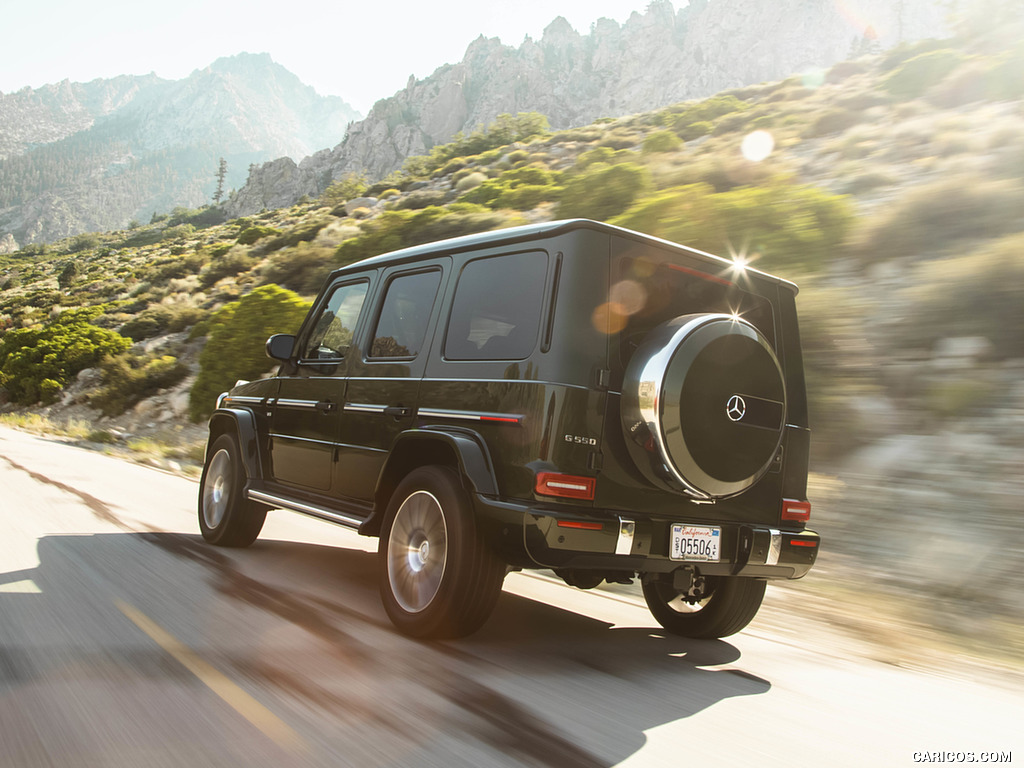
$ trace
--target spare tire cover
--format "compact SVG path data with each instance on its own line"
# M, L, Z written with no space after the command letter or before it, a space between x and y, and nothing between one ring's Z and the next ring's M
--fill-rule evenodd
M783 373L769 342L752 324L729 314L702 314L677 317L652 331L631 358L624 375L622 420L631 456L644 475L657 484L702 499L724 498L744 492L766 473L779 449L786 419L786 399Z

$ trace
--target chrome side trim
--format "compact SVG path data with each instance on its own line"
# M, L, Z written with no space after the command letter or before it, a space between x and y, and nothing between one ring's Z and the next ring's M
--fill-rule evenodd
M226 402L242 404L262 404L266 398L249 396L225 395L223 396L223 401Z
M313 443L322 445L333 446L337 445L335 442L329 441L283 434L277 433L269 433L269 437L279 439L290 440Z
M343 407L343 411L347 412L364 413L383 414L387 406L383 405L369 404L356 404L345 404Z
M615 552L616 555L631 555L635 533L635 523L634 521L619 517L619 530Z
M364 521L358 518L342 514L326 508L278 496L260 490L249 490L247 495L252 500L271 505L276 508L281 508L305 514L352 528L358 528Z
M278 398L276 401L276 405L284 407L302 409L313 410L317 410L318 401L304 400L296 399Z
M769 529L771 539L769 549L765 562L766 565L777 565L779 561L781 553L781 547L782 543L780 530L776 529Z
M475 421L481 421L522 424L524 416L517 414L512 414L438 409L421 408L417 411L419 416L429 418L442 418Z

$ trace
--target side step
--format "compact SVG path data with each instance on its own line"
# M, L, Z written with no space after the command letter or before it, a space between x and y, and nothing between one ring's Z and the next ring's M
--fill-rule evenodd
M338 512L332 509L282 496L256 489L249 489L247 495L249 499L277 508L287 509L350 528L357 529L365 522L365 518Z

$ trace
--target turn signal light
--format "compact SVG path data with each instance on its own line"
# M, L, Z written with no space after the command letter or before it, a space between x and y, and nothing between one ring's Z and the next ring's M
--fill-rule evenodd
M809 519L811 511L811 506L809 501L802 501L790 499L783 499L782 506L781 519L785 521L794 521L803 522Z
M590 500L594 500L596 482L595 478L543 472L537 475L536 479L535 490L538 494L558 497Z

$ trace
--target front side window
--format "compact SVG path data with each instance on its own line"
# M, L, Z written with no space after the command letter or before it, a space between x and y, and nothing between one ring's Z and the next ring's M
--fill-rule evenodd
M388 285L370 350L370 358L414 357L419 354L423 345L427 326L442 275L439 270L422 272L397 276Z
M521 360L529 356L535 348L541 320L548 258L545 252L533 251L478 259L467 263L460 276L453 302L445 344L444 358L451 360Z
M335 360L344 358L352 342L353 335L366 294L368 283L364 281L340 286L334 289L318 318L303 351L302 358L310 360Z

